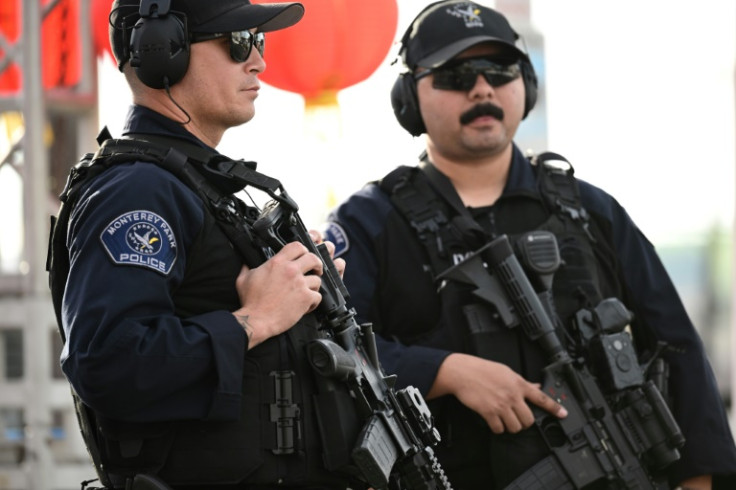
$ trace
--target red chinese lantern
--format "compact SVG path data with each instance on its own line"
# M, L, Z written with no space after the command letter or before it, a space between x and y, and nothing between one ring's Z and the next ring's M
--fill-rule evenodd
M44 89L60 87L72 87L81 80L81 58L79 24L79 0L59 0L44 18L41 25L42 82ZM0 5L0 31L9 45L14 46L21 40L22 16L22 0L1 0ZM0 74L0 93L11 94L19 92L22 84L22 75L19 65L13 61ZM42 0L42 10L52 0ZM4 57L6 53L0 51L0 55Z
M94 51L96 55L101 57L107 54L114 62L114 58L109 40L109 17L112 5L114 0L92 0L91 11L92 32Z
M368 78L384 60L394 40L398 21L398 7L395 0L299 0L306 7L303 19L294 26L267 34L265 57L267 68L259 78L274 87L301 94L308 104L335 101L338 90L351 86ZM254 3L272 3L285 0L254 0Z
M16 45L19 39L21 28L21 13L19 0L0 2L0 33L4 38L8 45ZM21 83L19 66L15 63L10 63L0 74L0 93L9 92L18 92ZM5 61L7 54L4 50L0 49L0 60Z
M80 16L79 7L79 0L60 0L43 20L42 25L42 42L41 47L43 78L43 86L47 89L57 87L72 87L81 81L82 66L79 21ZM44 7L53 0L45 0L41 3Z

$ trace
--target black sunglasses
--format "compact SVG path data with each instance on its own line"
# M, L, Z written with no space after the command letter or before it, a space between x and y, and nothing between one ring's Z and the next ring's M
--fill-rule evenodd
M192 34L191 42L194 43L220 38L229 38L230 42L230 56L236 62L241 63L246 61L250 55L254 45L262 57L263 56L265 45L265 34L262 32L253 33L248 30L239 31L224 33L213 33L209 34L195 33Z
M459 59L435 68L417 74L413 77L417 80L433 74L432 86L436 89L460 91L469 91L475 86L478 75L482 75L491 86L498 87L506 84L521 76L521 68L518 60L498 59L483 58Z

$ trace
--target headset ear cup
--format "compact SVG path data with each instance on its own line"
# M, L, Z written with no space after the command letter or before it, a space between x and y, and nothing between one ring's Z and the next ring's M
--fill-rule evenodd
M184 24L181 19L174 15L169 14L158 17L141 17L132 30L130 41L131 66L135 67L137 76L143 83L152 88L161 89L173 85L182 79L187 70L189 62L189 43Z
M419 107L416 89L416 82L412 74L408 72L400 75L395 82L391 91L391 102L395 116L402 127L408 131L413 136L418 136L427 131L426 130Z
M521 61L521 67L523 80L525 87L525 105L523 118L526 118L530 111L532 110L536 103L538 94L538 82L536 74L531 63L526 61Z

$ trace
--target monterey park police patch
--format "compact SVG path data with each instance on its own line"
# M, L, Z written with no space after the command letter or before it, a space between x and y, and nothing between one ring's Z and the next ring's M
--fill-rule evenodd
M324 232L324 240L332 242L335 246L334 258L336 258L347 252L350 246L347 234L341 226L333 222L329 222Z
M177 246L174 234L167 222L155 213L143 210L129 212L119 216L106 226L100 236L101 241L109 256L116 264L142 266L164 274L169 273L177 257Z

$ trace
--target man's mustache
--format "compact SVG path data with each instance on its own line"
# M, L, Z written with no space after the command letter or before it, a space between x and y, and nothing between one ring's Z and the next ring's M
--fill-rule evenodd
M475 106L460 116L460 124L465 125L479 117L486 116L491 116L501 121L504 119L504 112L502 108L490 103L483 103Z

